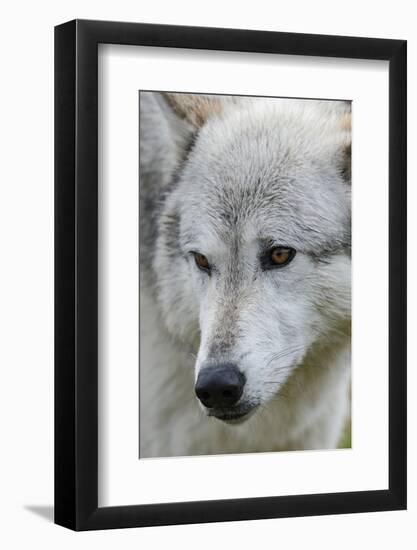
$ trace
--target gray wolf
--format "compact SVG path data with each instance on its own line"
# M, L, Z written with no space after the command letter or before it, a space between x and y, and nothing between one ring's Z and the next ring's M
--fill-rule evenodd
M336 448L350 411L351 228L351 111L349 102L220 96L173 93L140 92L140 457L144 457Z

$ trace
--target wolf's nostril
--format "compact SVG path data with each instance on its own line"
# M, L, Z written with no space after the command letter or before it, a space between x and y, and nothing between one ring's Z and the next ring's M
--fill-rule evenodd
M196 382L195 391L197 396L204 406L208 408L219 407L229 407L235 405L242 395L245 382L245 377L233 363L226 363L211 367L207 367L201 370Z

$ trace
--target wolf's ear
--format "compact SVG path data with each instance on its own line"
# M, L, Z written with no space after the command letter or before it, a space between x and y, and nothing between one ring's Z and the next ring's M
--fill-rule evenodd
M221 99L215 96L199 95L183 93L176 93L162 92L160 95L167 106L177 118L189 125L190 129L195 131L202 127L211 116L220 113L222 109L222 104Z
M341 172L343 177L347 183L351 184L351 112L349 107L349 111L343 113L340 120L342 132L342 140L341 147L342 145L341 158Z

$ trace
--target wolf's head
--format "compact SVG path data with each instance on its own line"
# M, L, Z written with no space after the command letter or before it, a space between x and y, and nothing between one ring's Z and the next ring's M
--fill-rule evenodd
M342 102L161 94L157 99L172 132L172 141L178 149L178 168L166 192L159 227L154 266L163 318L170 332L198 350L195 366L196 395L207 414L234 423L277 394L314 344L328 341L350 316L350 104Z

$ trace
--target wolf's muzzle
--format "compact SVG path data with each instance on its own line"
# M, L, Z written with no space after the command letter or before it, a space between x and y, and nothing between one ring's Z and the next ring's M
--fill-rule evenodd
M203 368L199 373L195 387L195 391L198 398L205 407L210 408L228 408L234 406L239 400L242 395L245 382L245 377L233 363L224 363L215 366Z

